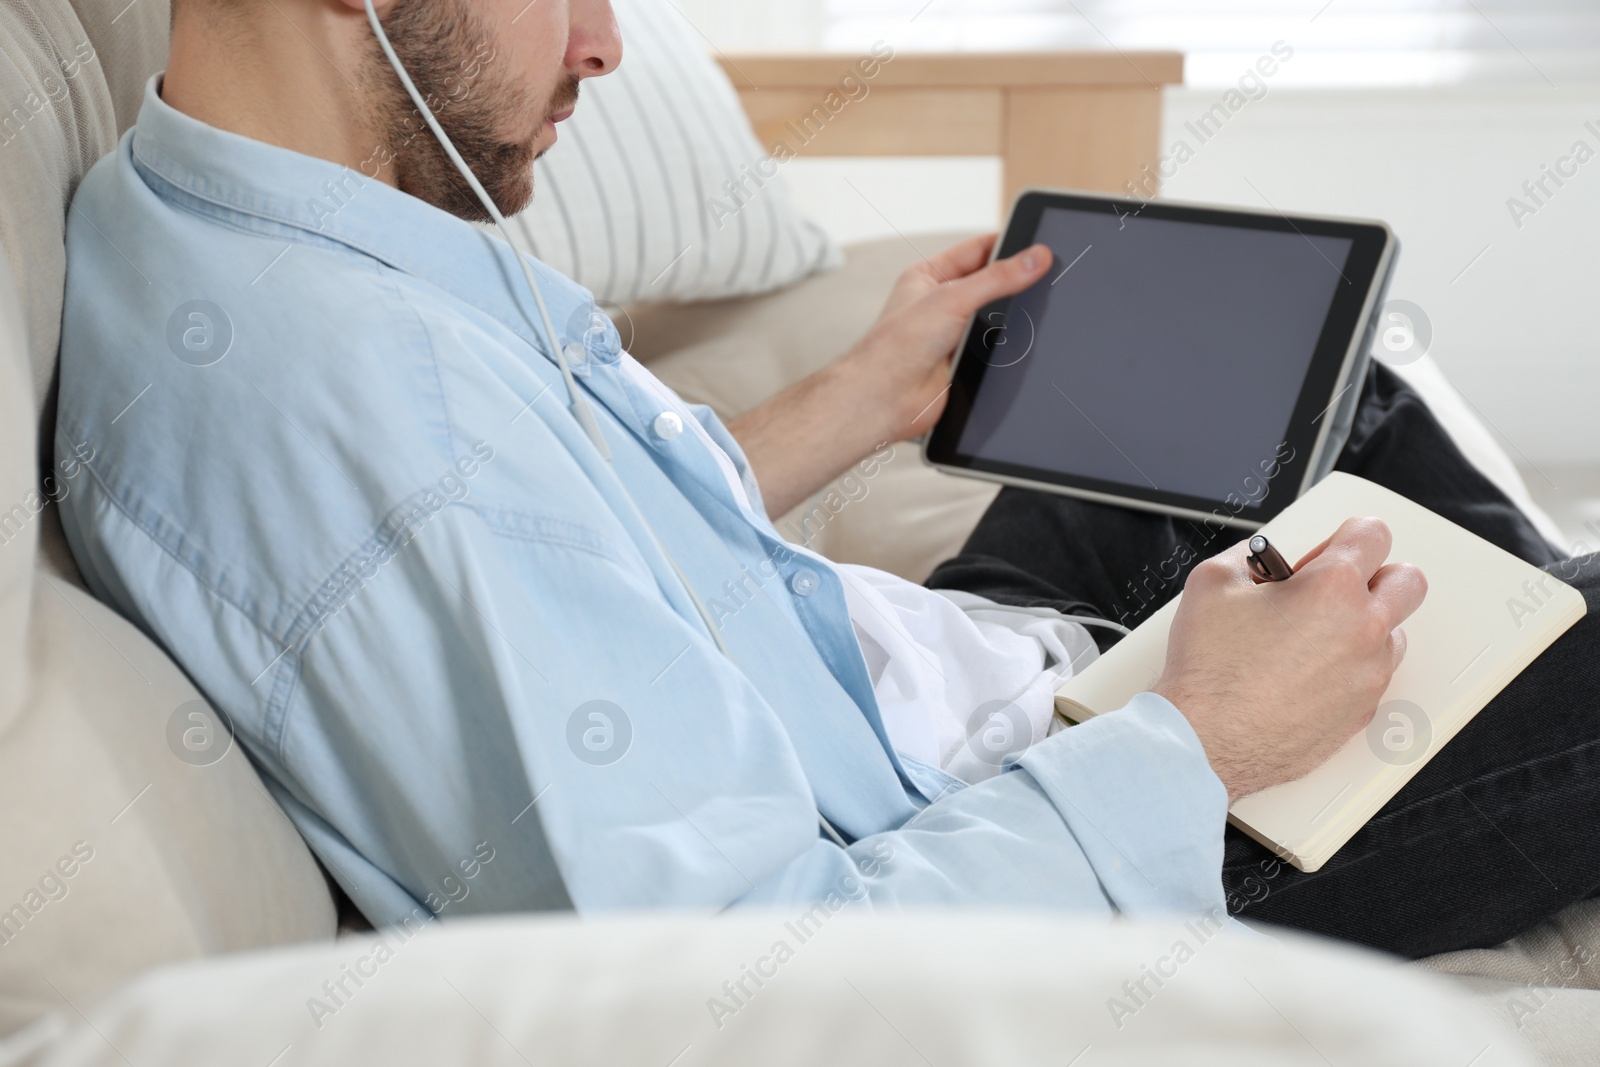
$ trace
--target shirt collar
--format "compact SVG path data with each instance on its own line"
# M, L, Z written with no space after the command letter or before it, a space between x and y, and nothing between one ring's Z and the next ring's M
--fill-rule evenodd
M160 74L148 81L138 121L130 136L132 160L147 183L165 185L164 198L181 200L191 211L227 220L229 224L311 244L322 239L341 244L434 285L496 319L543 352L533 325L538 314L510 247L492 234L357 170L215 128L174 109L159 97ZM589 324L593 298L585 288L529 257L562 344Z

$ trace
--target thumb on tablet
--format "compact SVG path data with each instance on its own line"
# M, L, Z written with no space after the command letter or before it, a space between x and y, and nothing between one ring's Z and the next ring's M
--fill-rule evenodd
M975 314L988 303L1018 294L1033 285L1046 275L1056 258L1046 245L1036 244L1007 259L998 260L964 278L952 282L948 287L962 314L968 316Z

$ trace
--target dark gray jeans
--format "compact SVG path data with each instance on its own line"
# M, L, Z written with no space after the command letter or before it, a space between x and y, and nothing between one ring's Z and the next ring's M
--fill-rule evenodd
M1226 834L1222 877L1230 909L1241 918L1291 926L1413 957L1498 943L1579 900L1600 894L1600 556L1567 560L1543 539L1513 504L1466 460L1417 395L1385 367L1375 364L1368 376L1354 428L1336 467L1392 489L1576 586L1585 595L1591 612L1496 698L1319 872L1300 873L1230 826ZM929 586L969 591L1005 603L1041 606L1136 624L1180 591L1189 568L1239 539L1224 528L1008 487L997 498L959 555L934 571ZM1117 635L1095 628L1096 638L1107 648Z

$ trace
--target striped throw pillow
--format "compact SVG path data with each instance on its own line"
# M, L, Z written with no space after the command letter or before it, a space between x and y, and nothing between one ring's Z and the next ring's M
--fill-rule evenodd
M614 74L585 81L576 114L561 126L559 143L535 165L535 196L529 207L510 221L513 239L522 249L588 287L602 304L698 301L768 292L843 262L838 247L819 226L793 208L786 183L757 140L730 81L708 52L706 43L668 0L613 0L625 47L624 61Z

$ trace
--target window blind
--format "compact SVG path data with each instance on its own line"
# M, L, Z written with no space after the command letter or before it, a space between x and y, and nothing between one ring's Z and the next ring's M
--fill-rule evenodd
M1280 82L1308 85L1373 85L1520 82L1558 87L1600 81L1600 3L1590 0L1074 0L824 0L826 46L849 51L882 38L900 49L999 51L1021 49L1178 49L1189 55L1188 83L1197 86L1227 84L1276 41L1285 41L1296 53Z

